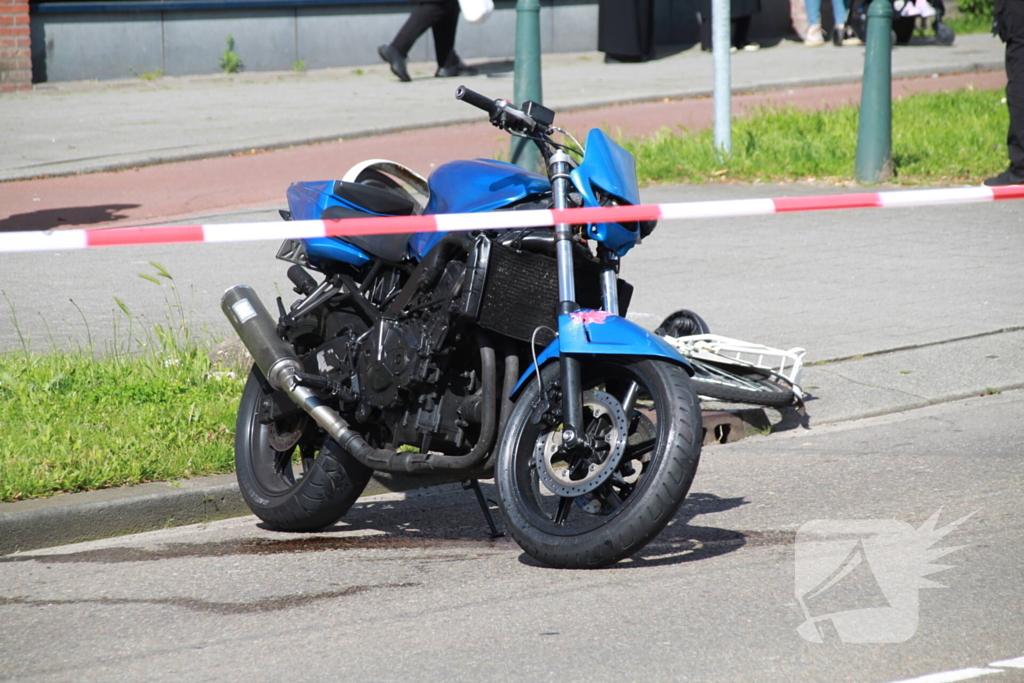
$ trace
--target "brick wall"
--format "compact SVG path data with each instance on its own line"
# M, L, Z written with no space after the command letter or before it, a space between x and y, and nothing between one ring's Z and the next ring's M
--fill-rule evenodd
M32 89L32 72L30 36L30 21L28 0L0 0L0 92L7 92Z

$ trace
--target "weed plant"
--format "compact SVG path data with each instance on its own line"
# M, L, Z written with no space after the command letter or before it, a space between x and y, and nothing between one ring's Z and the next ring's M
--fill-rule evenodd
M226 49L220 58L219 65L221 69L224 73L232 74L240 72L243 68L243 64L241 58L235 51L236 44L232 34L226 35Z
M671 132L667 130L650 138L624 141L625 146L635 155L640 182L686 182L701 183L710 181L775 182L802 180L842 183L851 182L856 158L858 107L850 106L814 112L799 111L793 108L762 108L749 117L732 121L732 154L723 160L713 145L713 130ZM1008 115L1003 91L969 89L946 93L920 94L894 100L892 110L894 183L906 185L933 184L972 184L1005 168Z
M24 337L21 350L0 354L0 502L54 494L232 471L233 419L242 387L238 372L214 371L204 349L206 340L189 333L188 316L169 272L154 264L158 276L141 276L160 285L170 284L166 322L140 325L123 302L116 300L127 321L128 339L98 358L90 348L39 355L31 352Z

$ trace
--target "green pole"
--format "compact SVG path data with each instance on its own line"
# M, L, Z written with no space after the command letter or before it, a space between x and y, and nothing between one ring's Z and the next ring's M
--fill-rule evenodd
M514 103L518 106L529 100L542 103L541 55L540 34L540 0L517 0L516 9L517 14L514 77ZM511 147L511 162L537 172L543 172L543 163L539 152L531 141L521 138L513 137Z
M893 10L890 0L873 0L867 12L866 50L864 64L855 169L855 177L858 183L870 184L885 181L892 175L893 169L891 151L892 145L891 98L891 35Z

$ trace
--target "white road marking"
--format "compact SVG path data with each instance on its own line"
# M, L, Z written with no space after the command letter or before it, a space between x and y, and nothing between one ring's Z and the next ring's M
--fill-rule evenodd
M989 667L1023 668L1024 668L1024 656L1016 658L989 663Z
M1002 673L1003 671L999 669L994 669L973 667L968 668L926 675L909 679L904 679L893 683L953 683L995 673Z

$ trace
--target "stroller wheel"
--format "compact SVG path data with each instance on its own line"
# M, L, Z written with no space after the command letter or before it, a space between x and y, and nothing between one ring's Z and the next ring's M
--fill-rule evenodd
M939 23L935 24L936 43L943 46L949 46L953 44L955 37L955 32L952 28L945 24Z

